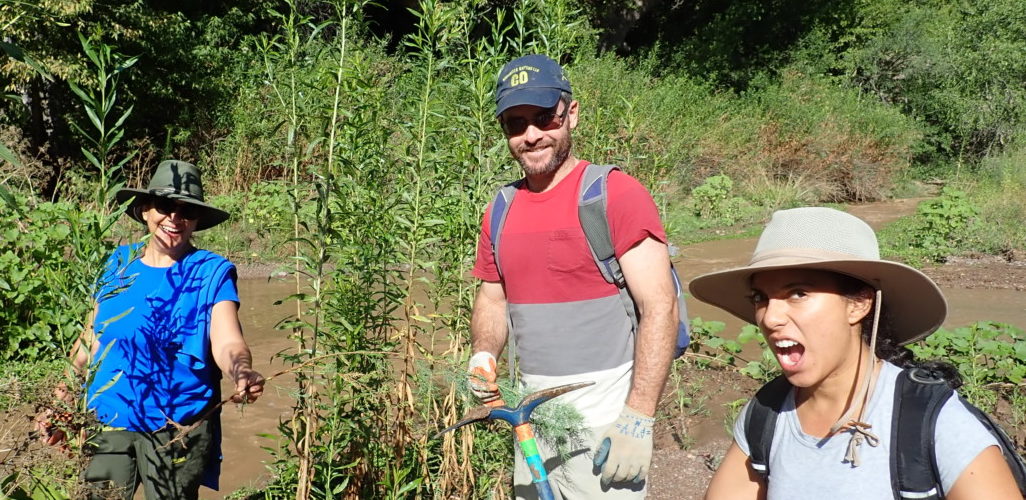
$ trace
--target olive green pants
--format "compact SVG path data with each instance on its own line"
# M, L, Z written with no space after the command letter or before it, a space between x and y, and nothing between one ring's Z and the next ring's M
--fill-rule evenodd
M85 479L90 485L90 499L107 499L120 498L131 500L138 486L142 484L146 500L171 499L196 500L212 443L212 434L210 420L205 420L185 437L184 441L168 445L178 432L173 429L164 429L150 433L126 431L104 431L91 441L95 451L91 461L85 472Z

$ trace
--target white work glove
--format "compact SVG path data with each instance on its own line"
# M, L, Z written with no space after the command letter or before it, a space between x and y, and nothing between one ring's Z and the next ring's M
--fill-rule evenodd
M599 446L593 460L595 466L601 468L601 481L603 485L608 485L612 482L632 481L636 483L645 480L651 462L653 446L653 430L654 418L645 415L625 405L619 417L608 429L599 440Z
M481 351L476 353L470 358L468 368L468 384L470 389L477 398L483 403L489 403L501 399L498 386L496 382L497 378L496 371L496 358L489 352L485 351Z

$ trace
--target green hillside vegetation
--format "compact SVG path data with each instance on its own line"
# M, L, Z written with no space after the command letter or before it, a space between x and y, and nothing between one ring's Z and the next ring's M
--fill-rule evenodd
M1019 0L784 2L679 2L672 8L651 7L655 2L542 0L391 3L251 0L235 6L82 0L70 3L16 2L0 8L4 54L0 67L0 233L0 354L19 379L56 381L64 369L51 361L63 357L81 326L100 265L114 246L140 236L111 200L118 186L140 186L160 159L177 158L199 164L213 204L233 213L229 223L197 235L198 245L240 262L271 262L298 276L294 316L280 325L296 338L297 350L287 355L299 378L293 418L283 423L274 480L261 495L368 498L481 498L501 482L510 454L505 435L482 427L433 440L425 423L454 422L470 403L459 379L469 353L469 311L475 287L469 276L482 212L497 187L520 176L494 118L493 83L500 65L516 55L540 51L565 63L583 114L575 136L578 156L596 163L617 163L652 189L675 245L753 233L773 210L809 204L842 204L912 196L930 197L915 215L884 229L887 256L920 266L971 252L1011 257L1026 255L1026 5ZM0 479L0 483L39 485L74 496L74 476L30 471ZM25 476L71 478L27 483Z

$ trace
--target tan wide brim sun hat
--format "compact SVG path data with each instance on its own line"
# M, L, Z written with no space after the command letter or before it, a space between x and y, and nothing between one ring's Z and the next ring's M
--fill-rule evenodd
M141 212L138 208L153 197L164 197L193 205L201 208L197 221L196 231L207 229L223 222L229 218L229 213L206 203L199 169L191 163L175 160L165 160L159 164L151 179L147 189L139 189L125 188L118 191L115 196L118 203L122 204L135 196L134 202L125 210L128 216L145 225Z
M755 324L755 308L750 300L752 275L760 272L783 269L801 269L830 271L854 277L881 291L893 329L892 339L901 346L925 338L941 326L947 314L947 304L942 292L932 280L916 269L900 263L880 259L878 242L874 231L861 219L841 211L823 207L804 207L775 212L763 232L748 266L702 275L691 281L689 288L695 298L716 306L750 323Z

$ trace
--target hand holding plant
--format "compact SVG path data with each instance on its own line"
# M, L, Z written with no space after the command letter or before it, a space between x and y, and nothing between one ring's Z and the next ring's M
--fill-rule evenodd
M250 403L254 402L262 395L265 382L265 378L259 373L249 368L241 368L234 374L235 392L230 398L233 403Z
M60 445L61 450L67 450L67 431L75 426L72 412L65 409L74 403L74 398L64 382L59 382L54 389L55 405L38 407L33 423L33 427L40 437L41 441L50 446Z
M501 399L497 383L496 364L496 359L492 354L486 351L481 351L474 354L470 359L468 368L469 382L469 386L474 395L483 403L487 404Z
M48 446L55 446L61 444L62 449L66 449L67 445L62 443L66 442L67 436L65 432L55 421L66 422L70 419L70 414L58 414L51 408L43 408L36 416L34 420L34 426L35 430L39 435L41 441Z

